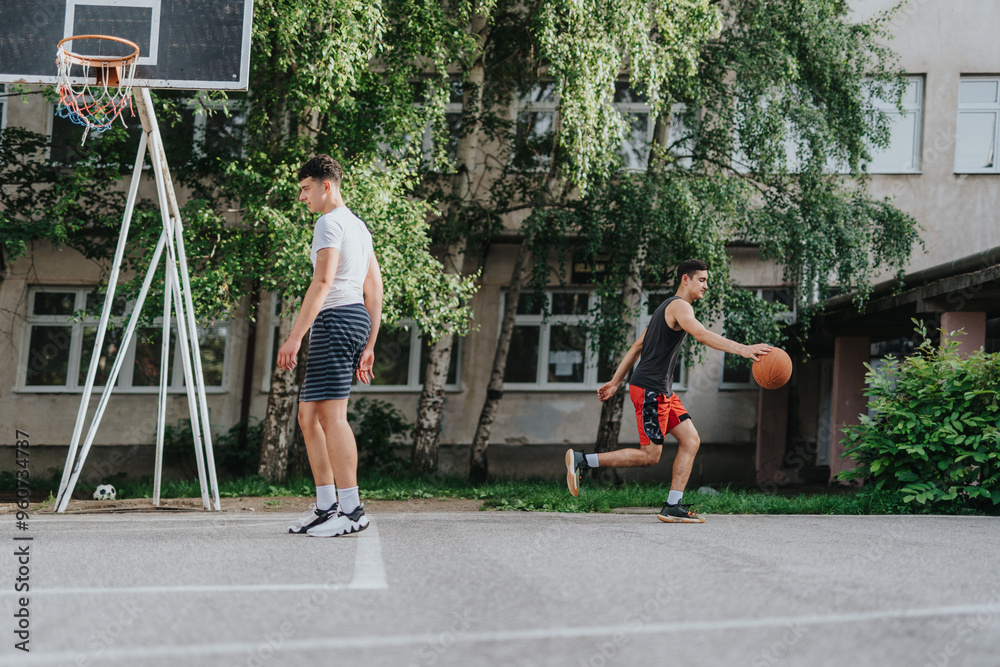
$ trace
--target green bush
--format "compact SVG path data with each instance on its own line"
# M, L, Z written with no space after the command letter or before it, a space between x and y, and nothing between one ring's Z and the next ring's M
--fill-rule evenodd
M359 467L372 472L392 472L402 469L406 462L397 455L397 449L412 429L400 411L387 402L368 398L360 398L348 412L348 420L352 425L357 444L359 460Z
M241 445L240 438L241 421L223 434L213 437L213 453L219 475L237 478L255 474L258 470L263 423L251 417L247 425L246 441ZM186 419L178 429L166 424L164 432L164 464L179 466L184 473L194 477L197 469L190 421Z
M937 349L928 338L925 327L918 324L917 330L923 340L913 356L900 359L889 357L884 366L874 372L869 365L866 395L871 396L874 419L862 414L860 425L845 428L845 454L860 462L855 470L840 474L842 480L864 479L877 489L899 491L903 502L942 508L960 505L996 511L1000 503L1000 404L1000 355L977 352L965 358L957 353L957 341L946 342Z

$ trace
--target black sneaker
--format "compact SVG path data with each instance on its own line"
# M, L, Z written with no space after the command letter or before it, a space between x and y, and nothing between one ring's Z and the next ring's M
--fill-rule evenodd
M570 449L565 453L565 461L567 472L567 484L571 495L575 497L579 495L580 484L583 476L590 468L582 451L578 452Z
M319 525L336 516L338 512L338 503L335 502L328 510L320 510L315 503L311 504L308 510L301 515L292 525L288 527L288 533L295 534L305 534L311 528Z
M310 536L317 537L333 537L353 534L364 530L371 524L364 513L364 507L362 503L354 511L349 514L340 513L334 518L311 528L307 531Z
M665 503L657 518L661 521L665 522L694 523L705 523L705 518L692 512L683 507L680 503L673 505Z

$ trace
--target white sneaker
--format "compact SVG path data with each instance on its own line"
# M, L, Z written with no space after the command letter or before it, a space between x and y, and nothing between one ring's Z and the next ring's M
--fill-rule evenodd
M316 503L311 504L308 510L301 515L292 525L288 527L288 533L297 534L305 534L311 528L322 524L338 515L338 503L335 502L329 510L319 510Z
M353 534L365 529L371 524L364 513L363 504L349 514L338 513L336 517L310 528L305 532L314 537L333 537Z

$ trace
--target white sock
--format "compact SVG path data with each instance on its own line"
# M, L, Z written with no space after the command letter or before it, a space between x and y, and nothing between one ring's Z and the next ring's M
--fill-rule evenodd
M355 486L344 489L338 489L337 493L340 505L340 511L345 514L349 514L355 510L360 505L359 492L359 487Z
M595 454L586 454L585 457L588 465L592 468L596 468L600 467L598 461L598 454L594 453Z
M668 495L667 504L674 505L679 504L683 496L683 492L681 491L671 490Z
M337 503L337 490L335 484L328 485L316 486L316 507L321 510L329 510L336 501Z

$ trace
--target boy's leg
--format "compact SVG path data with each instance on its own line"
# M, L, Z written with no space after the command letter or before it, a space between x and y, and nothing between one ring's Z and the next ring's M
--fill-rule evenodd
M289 533L302 534L336 516L337 511L335 479L330 463L324 431L320 423L317 403L310 401L299 402L298 422L303 434L311 470L317 490L316 502L292 524L288 528Z
M704 518L687 509L680 504L693 466L693 462L700 445L700 438L696 429L690 419L685 419L675 426L670 432L678 441L678 451L673 464L672 473L671 489L667 501L657 517L660 521L672 523L704 523Z
M597 454L599 467L646 467L654 465L659 461L662 451L662 445L653 443L635 448L626 448Z
M358 452L355 439L347 419L347 408L348 398L319 401L319 419L326 437L327 451L335 479L338 483L339 513L337 517L308 530L308 534L315 537L333 537L352 534L364 530L370 525L359 499L357 481Z
M671 487L671 491L677 491L682 493L685 489L692 469L695 456L700 446L700 438L692 421L688 419L681 422L669 433L678 440L678 451L673 464Z
M598 454L586 454L569 449L566 453L567 485L572 496L578 496L581 477L590 469L596 467L646 467L654 465L659 461L667 428L668 414L664 398L661 394L630 385L629 394L635 408L636 418L640 441L640 448L626 448Z
M325 436L325 447L332 473L337 482L338 488L345 489L357 486L357 472L358 458L357 447L353 432L347 419L348 398L331 400L317 401L319 423Z
M326 435L320 421L319 401L299 402L298 422L302 431L310 467L316 486L323 486L335 484L335 476L332 468L328 451Z

